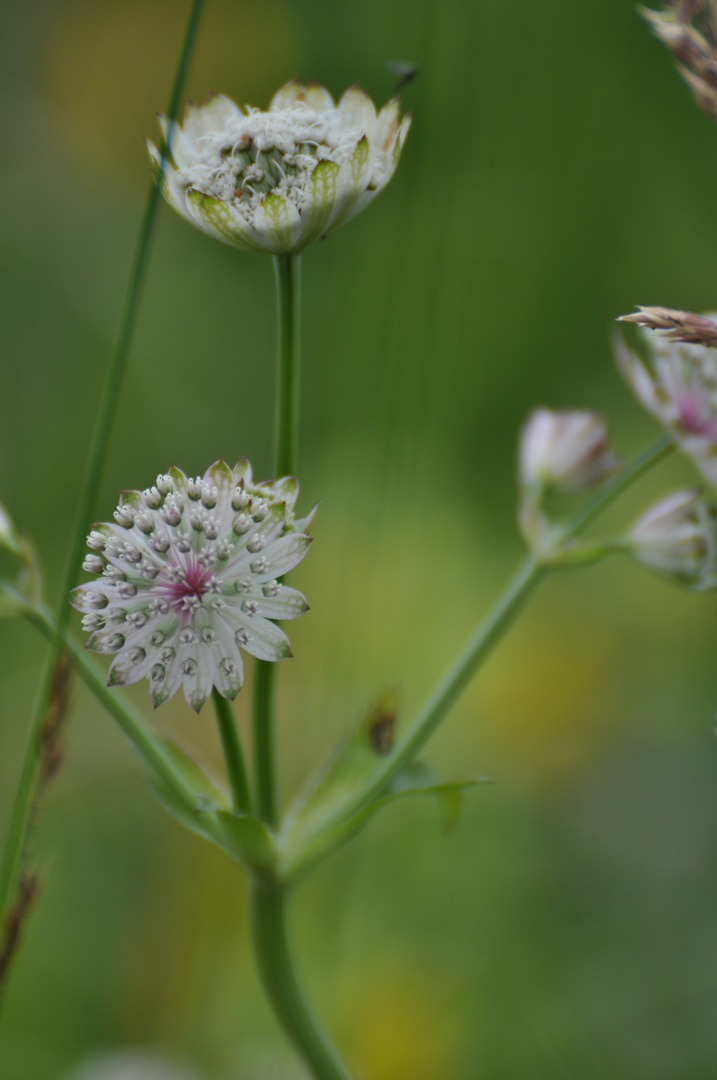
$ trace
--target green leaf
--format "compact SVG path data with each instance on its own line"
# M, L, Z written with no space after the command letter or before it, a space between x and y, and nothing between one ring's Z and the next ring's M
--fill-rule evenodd
M249 815L237 814L230 811L220 811L213 815L216 823L215 839L223 848L248 867L262 874L271 875L276 867L277 857L276 843L272 834L265 824Z
M160 739L160 744L175 770L194 793L195 803L192 808L188 805L146 758L142 759L148 780L155 795L169 813L187 829L215 843L217 842L212 826L211 816L214 811L226 808L228 804L227 798L214 784L199 765L168 739Z
M24 616L28 611L28 603L23 597L18 594L10 583L4 581L0 581L0 619L6 619Z
M156 796L168 812L186 828L212 842L245 866L263 874L271 874L276 862L276 845L272 834L264 824L248 815L236 815L230 809L229 799L220 785L212 779L200 765L169 739L160 739L161 746L176 771L195 795L195 805L191 809L152 767L145 759L144 763L150 784Z
M383 807L401 798L431 794L439 798L445 828L454 824L460 808L462 790L486 781L481 777L457 782L438 782L424 762L413 762L401 771L384 789L361 805L361 795L371 789L372 775L384 770L392 752L397 711L394 694L385 696L376 704L345 747L338 753L319 777L295 802L286 816L279 841L281 876L288 878L296 877L352 837Z
M299 852L312 846L325 831L330 831L347 817L363 791L370 787L371 778L379 766L383 767L393 748L394 734L397 717L397 707L394 693L386 694L375 704L344 747L331 759L321 773L298 797L290 808L284 821L280 846L283 851Z

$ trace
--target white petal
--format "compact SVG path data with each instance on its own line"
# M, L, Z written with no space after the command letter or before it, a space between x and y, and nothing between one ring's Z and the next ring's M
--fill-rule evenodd
M375 107L369 95L358 85L354 85L346 90L338 104L338 110L341 114L344 125L347 129L356 129L361 135L365 135L373 142L377 120Z
M394 98L383 107L378 115L374 133L374 141L377 149L387 154L392 147L399 129L400 107L400 102L399 98Z
M197 190L189 189L186 194L186 201L195 224L214 237L226 243L244 250L258 251L263 249L249 224L240 212L228 202L204 194Z
M299 483L297 478L293 476L288 476L277 480L274 485L274 489L279 498L283 499L287 506L288 510L293 510L299 493Z
M656 384L648 370L632 351L627 348L620 337L615 337L615 351L618 367L638 398L647 409L663 422L668 422L671 418L660 395Z
M200 150L195 144L193 138L189 137L178 123L171 124L171 134L169 118L161 114L157 117L163 137L168 146L171 158L178 168L187 168L196 163L200 156Z
M277 90L272 99L269 106L269 112L285 111L300 102L304 101L305 87L298 79L292 79Z
M193 657L196 666L190 674L181 669L181 676L185 698L192 709L199 712L211 694L214 683L215 661L212 647L199 642Z
M216 620L217 639L213 647L215 667L215 684L221 695L233 701L243 684L243 664L239 649L234 638L234 623L220 616Z
M198 106L193 103L187 105L183 122L183 130L190 139L196 139L207 134L221 132L232 118L242 114L242 109L230 98L221 94L211 94L203 106Z
M327 227L336 201L340 169L337 163L326 160L316 165L307 184L304 202L301 209L301 220L302 224L301 243L302 249L320 237Z
M357 213L356 206L360 197L365 193L371 178L372 170L372 162L371 151L368 139L364 136L359 142L348 161L341 166L339 188L331 217L325 231L332 230Z
M242 648L249 653L259 659L271 661L278 661L292 656L288 638L280 627L258 615L248 617L236 615L236 624L243 633L240 643Z
M288 254L295 250L301 239L302 227L300 215L294 203L275 192L268 192L258 205L254 213L253 225L256 241L263 250L276 254Z
M247 596L255 598L259 606L257 614L265 618L275 620L290 620L296 618L308 609L308 604L304 595L296 589L280 584L277 596L266 596L263 592L261 587L253 587L248 591Z

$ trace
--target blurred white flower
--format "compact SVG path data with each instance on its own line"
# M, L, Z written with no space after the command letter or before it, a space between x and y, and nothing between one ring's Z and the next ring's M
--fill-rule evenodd
M149 1055L139 1051L120 1051L115 1053L102 1054L88 1060L79 1068L64 1076L62 1080L199 1080L198 1074L181 1067L172 1065L153 1055Z
M561 493L573 493L582 491L598 483L615 470L620 463L611 451L607 424L599 414L590 411L570 410L555 411L545 408L538 408L530 415L521 432L519 447L519 477L521 485L528 490L540 490L549 487Z
M263 660L278 661L291 655L287 635L270 619L294 619L308 608L303 594L276 581L303 560L311 538L304 534L314 514L297 521L293 511L299 484L295 478L253 483L251 467L245 459L232 470L220 460L201 477L190 480L179 468L157 478L156 486L142 492L124 492L114 516L116 523L97 525L86 541L91 550L82 568L100 576L74 590L71 603L84 614L83 628L91 633L87 647L101 653L117 653L109 672L109 684L132 683L148 676L151 696L155 706L167 701L182 684L187 702L199 712L215 685L221 695L233 699L243 684L243 667L239 647Z
M188 105L183 126L175 125L171 133L171 159L165 166L161 189L168 202L183 217L212 236L241 249L279 254L297 253L359 213L386 186L395 171L410 124L410 113L401 120L399 99L392 99L378 114L369 96L357 85L347 89L337 105L328 91L314 82L305 85L296 80L286 84L274 96L267 111L239 106L223 95L214 95L202 106ZM147 142L154 170L158 174L161 157L155 145ZM169 125L165 116L159 119L166 139Z
M629 550L642 563L698 590L717 588L717 547L716 510L701 498L698 489L676 491L662 499L638 519L629 532Z
M691 456L709 483L717 484L717 350L706 346L675 340L642 327L640 331L648 352L648 366L617 336L615 340L616 360L621 371L640 401L666 428L676 443Z

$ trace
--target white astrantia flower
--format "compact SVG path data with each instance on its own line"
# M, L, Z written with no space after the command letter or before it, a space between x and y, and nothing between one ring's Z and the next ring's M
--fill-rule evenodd
M555 411L545 408L538 408L530 415L521 432L518 458L520 483L525 489L538 490L548 487L565 494L580 492L601 481L618 467L619 461L611 451L608 429L605 419L595 412L579 410L563 410Z
M174 124L171 134L171 160L165 163L162 191L169 204L184 218L214 237L240 249L278 254L297 253L359 213L388 183L396 169L411 120L409 113L401 119L399 99L390 100L378 114L369 96L358 85L347 89L337 105L328 91L315 83L303 84L295 79L276 92L267 111L237 105L225 95L212 95L203 106L188 105L182 127ZM159 173L161 153L148 141L155 176ZM166 117L159 118L166 139L169 125Z
M647 349L648 366L617 336L615 340L616 357L620 370L641 402L667 429L674 440L693 460L710 483L717 484L717 351L711 347L674 340L662 333L640 327L640 333ZM717 316L705 316L717 323Z
M717 510L702 499L698 489L676 491L662 499L645 513L631 528L628 540L628 548L639 561L651 568L666 574L680 582L698 590L717 588Z
M73 590L72 605L84 613L83 628L91 633L87 646L98 653L116 654L109 671L108 684L133 683L147 676L155 707L170 698L182 684L187 702L198 712L215 687L224 696L233 700L244 682L240 648L262 660L277 661L291 656L288 637L272 620L296 618L308 608L303 594L277 581L303 559L311 539L305 534L314 513L300 520L293 515L299 482L293 477L254 483L250 464L244 459L232 470L221 460L194 480L175 467L148 490L123 492L113 523L96 525L87 540L90 551L82 567L99 577Z

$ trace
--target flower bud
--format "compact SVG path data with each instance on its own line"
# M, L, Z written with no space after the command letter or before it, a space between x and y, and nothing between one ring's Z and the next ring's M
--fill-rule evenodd
M599 414L588 411L571 410L555 411L545 408L538 408L530 415L522 430L519 448L519 477L521 485L527 488L540 490L550 487L561 493L576 493L595 485L615 470L619 462L610 450L607 424Z
M629 535L629 548L634 556L645 565L697 590L704 590L717 587L717 551L716 508L705 502L696 488L672 493L650 508L633 526Z

